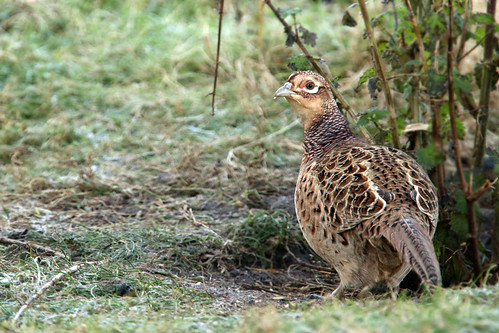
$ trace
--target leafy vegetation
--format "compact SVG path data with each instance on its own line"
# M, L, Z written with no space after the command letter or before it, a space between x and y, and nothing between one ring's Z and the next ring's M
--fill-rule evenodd
M209 95L213 78L218 12L212 1L101 0L97 1L0 1L0 298L0 330L25 332L46 331L116 332L167 331L301 331L338 329L391 330L399 329L497 331L497 287L446 289L418 298L403 294L396 302L387 298L318 303L316 295L327 295L335 288L336 280L306 246L294 217L292 195L301 155L302 132L285 103L271 100L275 90L289 74L288 63L294 63L297 69L308 66L319 58L302 58L293 47L286 47L281 23L257 1L226 3L216 113L211 117ZM366 85L383 101L362 28L341 27L341 14L348 4L293 1L285 4L295 9L281 11L290 24L298 23L296 36L317 53L332 70L336 86L359 114L359 122L379 141L391 140L386 108L370 100ZM441 257L453 257L446 267L455 284L471 280L466 242L466 193L457 191L448 202L451 223L441 223ZM455 90L476 96L486 62L472 69L464 57L454 79ZM400 45L390 40L393 18L390 13L375 16L382 59L397 59ZM405 76L389 79L400 114L397 131L402 134L406 124L404 101L412 94L421 94L421 87L408 84ZM438 164L442 157L427 134L417 132L428 168ZM483 44L488 16L473 12L469 21L474 27L466 37ZM437 43L446 8L420 25L431 31L424 43ZM400 59L400 68L416 74L423 64L415 55L410 60ZM48 282L52 282L14 323L15 316L26 302ZM439 67L434 77L437 94L446 63L438 58ZM407 40L413 41L410 25L398 20ZM469 127L463 118L460 137L469 142ZM450 111L442 106L443 128L449 124ZM489 123L497 123L496 109L490 108ZM350 8L351 20L360 18L356 8ZM430 114L423 102L421 109L426 116ZM408 147L415 139L408 134ZM73 274L66 271L79 264ZM382 9L374 3L373 13ZM490 207L480 201L480 209Z
M475 278L498 264L496 252L499 247L497 229L486 247L483 243L484 236L479 240L479 218L488 209L497 209L499 203L495 195L492 200L487 199L494 189L493 182L498 175L490 172L487 179L481 176L485 156L485 147L494 152L499 138L496 133L489 133L489 111L494 103L489 91L496 86L499 78L497 71L497 39L493 34L499 27L494 21L495 9L494 1L488 1L487 13L472 13L473 1L432 1L412 2L407 0L400 4L394 1L384 1L380 13L371 17L365 3L361 1L346 8L342 21L345 26L357 28L357 22L352 14L358 6L365 26L364 37L371 47L373 66L364 70L359 79L356 90L365 85L372 100L376 101L382 91L384 97L383 106L376 105L357 115L356 127L360 129L367 128L373 141L380 143L390 143L397 148L401 148L400 133L409 134L404 148L413 151L420 163L429 170L438 190L441 204L440 227L436 242L442 249L440 258L442 266L449 265L452 269L443 268L449 273L443 280L456 282L455 275L468 279L471 275L456 271L469 271L468 264L473 267ZM291 57L290 62L294 68L322 70L314 61L321 58L310 54L303 45L299 45L304 55ZM460 145L470 145L466 142L473 141L473 148L466 151ZM484 224L498 224L496 215L495 221L485 219ZM288 39L293 30L285 26ZM294 13L294 27L299 26ZM471 62L466 59L472 56L477 60ZM340 100L340 96L333 88L333 92ZM495 273L493 281L498 281Z

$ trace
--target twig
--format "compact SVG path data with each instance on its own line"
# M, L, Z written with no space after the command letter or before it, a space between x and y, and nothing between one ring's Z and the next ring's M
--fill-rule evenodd
M476 201L488 190L496 183L498 179L497 178L492 182L487 179L485 181L479 189L473 192L468 191L467 195L472 201Z
M386 78L385 70L383 65L375 39L373 35L370 19L367 10L364 0L358 0L358 1L366 28L366 33L371 43L371 48L373 56L377 69L379 75L383 86L383 90L386 98L387 108L388 113L389 113L392 137L394 147L400 149L400 141L398 133L397 118L394 106L394 102L388 82Z
M188 209L190 217L193 223L201 225L203 227L211 233L215 235L217 237L224 241L224 245L225 245L230 242L229 241L221 236L215 231L208 226L207 224L196 219L192 210L192 208L190 208Z
M472 52L478 47L480 46L482 42L485 38L487 36L483 36L474 46L465 53L459 57L458 57L456 61L458 62L458 63Z
M145 268L141 268L141 272L142 271L149 274L156 275L160 275L169 277L174 278L178 278L175 274L162 270L153 269L147 268L143 267Z
M261 138L242 145L241 145L230 150L226 158L227 163L232 164L232 160L234 157L236 152L244 148L246 148L254 146L267 141L274 137L283 133L284 133L300 123L299 119L296 119L291 123L283 127L277 131L269 134Z
M299 36L294 34L292 27L288 24L273 5L271 0L265 0L265 2L284 27L286 34L295 36L295 41L298 46L302 51L317 72L325 78L328 77L320 67L314 59L299 37ZM334 85L328 80L327 81L334 96L338 101L341 105L344 110L349 113L354 124L356 123L356 113L348 102L344 98ZM373 142L368 132L364 126L359 126L359 128L364 137L370 142Z
M419 77L423 77L424 75L417 73L400 73L398 74L394 74L385 78L388 80L392 80L401 77L414 77L418 78Z
M218 37L217 46L217 50L216 61L214 79L212 95L212 101L211 106L212 110L211 113L213 117L215 114L215 103L216 91L218 75L219 61L220 54L221 36L222 26L223 16L224 0L220 0L219 17Z
M24 303L12 319L12 324L16 325L21 317L31 304L35 301L48 289L55 284L61 279L65 276L72 274L79 270L84 264L76 264L68 269L64 270L57 274L49 280L32 296Z
M63 258L67 257L62 253L58 251L45 247L31 243L28 242L11 239L4 237L0 237L0 244L3 244L16 245L23 248L33 251L37 253L43 253L48 255L55 256Z
M463 5L464 9L464 19L462 25L460 38L459 43L457 50L456 59L457 66L459 67L460 61L467 55L463 56L464 49L468 34L469 34L469 24L472 8L472 1L470 0L465 0Z
M285 246L285 247L288 253L289 254L290 254L297 263L297 265L304 267L305 267L316 270L317 271L324 271L330 273L334 273L337 271L333 269L332 268L314 265L303 262L289 249L288 245Z

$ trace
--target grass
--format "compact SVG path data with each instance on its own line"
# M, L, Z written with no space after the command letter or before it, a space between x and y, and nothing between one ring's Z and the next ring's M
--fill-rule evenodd
M226 3L216 116L210 116L210 101L218 16L212 1L33 1L0 1L0 236L44 246L65 254L60 258L12 245L0 244L0 330L23 332L53 332L244 331L264 332L353 331L392 331L405 328L420 331L497 331L498 287L451 289L417 299L404 296L395 302L388 299L323 303L305 298L309 293L328 294L335 285L328 273L311 271L297 265L297 259L320 267L320 263L304 245L292 211L292 193L301 156L302 130L298 125L262 141L256 141L291 124L295 117L284 102L271 100L275 90L289 74L286 59L297 51L285 47L282 27L266 10L260 36L256 1ZM319 34L317 50L342 77L340 89L361 110L370 102L354 91L356 79L369 65L367 45L358 32L341 26L341 6L314 2L303 4L295 0L290 6L305 6L299 20ZM51 278L76 263L84 264L75 274L62 278L29 307L17 328L11 320L23 303Z
M499 300L496 286L481 289L441 290L431 297L425 296L417 302L413 300L402 297L397 301L388 300L350 301L343 303L335 301L320 307L310 307L304 310L299 309L290 309L284 313L273 308L257 309L253 310L250 315L243 319L244 331L255 332L328 332L334 330L345 332L398 332L402 331L421 332L495 332L498 327L499 312L497 306Z

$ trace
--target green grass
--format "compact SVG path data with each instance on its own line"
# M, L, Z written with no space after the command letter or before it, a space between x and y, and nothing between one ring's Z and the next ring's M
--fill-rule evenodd
M280 292L282 280L268 284L266 279L278 269L296 270L289 252L311 260L293 217L274 204L292 191L301 157L302 130L298 125L259 144L252 143L292 123L296 118L283 101L273 101L272 95L291 71L286 66L288 57L298 54L295 48L285 48L282 27L267 9L260 27L256 1L226 2L216 113L212 118L210 109L218 15L213 1L102 0L98 1L0 1L0 235L19 238L64 253L64 259L0 243L0 331L12 329L18 332L61 332L240 331L244 332L377 331L497 331L498 287L446 290L418 299L348 301L319 305L305 298L309 288ZM276 2L276 6L305 7L298 19L319 35L317 51L342 77L340 89L360 110L370 103L363 95L354 91L357 76L370 66L368 48L359 31L340 26L342 6L313 2ZM18 328L11 321L23 303L53 276L76 263L85 264L74 275L64 277L34 302L22 317ZM243 288L238 278L248 273L253 283ZM289 283L301 280L286 274ZM321 292L330 293L330 286L323 287Z
M421 299L416 301L412 299L402 297L396 301L388 300L348 301L342 303L336 300L319 307L311 306L304 310L298 309L289 309L283 312L274 308L256 309L243 319L243 331L254 332L329 332L334 331L349 332L495 332L499 327L499 291L496 286L486 288L468 288L457 290L439 290L432 296L425 296Z

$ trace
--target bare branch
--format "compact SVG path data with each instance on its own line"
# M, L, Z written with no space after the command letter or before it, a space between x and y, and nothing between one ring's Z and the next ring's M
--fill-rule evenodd
M55 256L63 258L67 257L62 253L58 251L45 247L28 242L12 239L4 237L0 237L0 244L3 244L16 245L30 251L33 251L38 254L46 254L51 256Z
M12 324L16 325L24 313L32 303L38 299L44 292L54 285L61 279L65 276L72 274L79 270L84 264L76 264L68 269L64 270L57 274L49 280L32 296L24 303L12 319Z
M211 113L213 117L215 114L215 105L216 91L218 75L219 61L220 54L221 36L222 26L223 16L224 0L220 0L219 17L218 38L217 44L217 48L216 61L214 77L213 90L211 93L212 97L211 109L212 109Z

